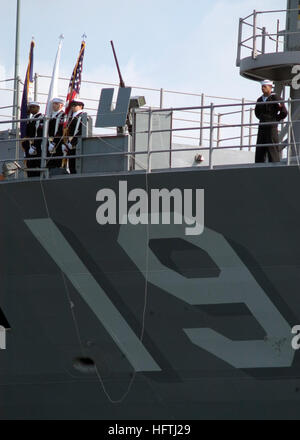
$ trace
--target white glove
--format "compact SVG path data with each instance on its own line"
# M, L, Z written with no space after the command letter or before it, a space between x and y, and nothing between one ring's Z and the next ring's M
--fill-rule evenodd
M72 149L73 147L73 146L69 141L67 144L68 149Z
M54 145L51 141L51 143L49 143L48 150L51 155L55 150L56 146L55 148L55 143Z
M37 154L36 149L34 146L30 146L29 153L31 155L36 155Z
M67 155L69 151L68 147L64 144L62 144L62 149L63 155Z

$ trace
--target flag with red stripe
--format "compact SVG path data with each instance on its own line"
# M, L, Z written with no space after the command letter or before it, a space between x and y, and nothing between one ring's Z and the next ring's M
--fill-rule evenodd
M65 124L67 124L68 115L70 111L72 102L77 96L80 92L81 82L82 71L83 61L86 43L82 40L80 52L70 80L68 92L66 102L65 112L67 117L66 116L66 120Z

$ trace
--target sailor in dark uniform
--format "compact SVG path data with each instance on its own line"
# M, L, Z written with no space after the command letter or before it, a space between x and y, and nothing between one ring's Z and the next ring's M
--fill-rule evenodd
M26 136L22 144L25 154L26 159L31 159L35 157L39 157L40 159L28 160L26 164L27 168L40 168L41 164L41 150L43 131L43 116L40 110L40 104L37 102L30 102L28 106L29 115L31 115L29 120L27 121L26 132ZM40 171L28 171L27 173L28 177L36 177L40 176Z
M76 156L76 149L78 142L78 137L82 136L82 120L84 104L81 100L74 100L71 104L71 116L67 126L67 141L63 147L63 152L68 156ZM70 174L76 174L76 158L71 158L68 160L69 164L69 170Z
M262 89L263 95L258 100L255 110L255 114L260 122L258 133L257 144L274 144L274 146L262 147L256 147L255 163L265 162L267 157L268 157L269 162L280 162L280 152L278 130L278 122L286 118L287 114L287 110L284 103L271 104L272 102L282 100L279 96L273 93L272 94L273 83L268 80L262 81ZM273 124L264 124L270 122Z
M55 157L63 156L62 148L63 142L63 134L65 115L63 108L64 104L64 100L60 98L54 98L52 101L52 111L51 118L49 122L48 135L48 147L47 156L52 158L48 160L47 167L50 169L56 168L60 168L62 164L62 159L55 159Z

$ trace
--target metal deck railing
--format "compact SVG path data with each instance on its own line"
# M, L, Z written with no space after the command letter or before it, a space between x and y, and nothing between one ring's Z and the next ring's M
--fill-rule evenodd
M283 22L286 27L286 18L287 13L294 13L298 15L300 9L283 9L279 10L258 11L254 10L251 14L244 18L240 18L239 24L237 58L236 65L240 66L241 59L252 56L253 59L256 59L258 55L277 52L283 52L286 48L288 38L291 36L299 35L300 31L287 31L281 28ZM260 19L263 23L260 25Z
M251 100L244 98L240 99L220 96L215 96L202 93L185 92L160 88L143 87L135 85L127 85L132 88L132 95L141 94L145 95L147 103L147 108L156 109L186 107L194 107L196 110L185 110L177 111L173 119L173 124L174 128L184 127L190 125L198 127L198 133L193 135L185 133L174 133L173 140L179 143L184 142L188 144L201 146L208 142L210 138L204 137L205 131L201 129L210 125L210 117L209 106L212 100L217 104L221 104L229 102L241 103L240 108L237 108L235 113L228 113L220 107L220 111L215 111L214 115L214 119L218 121L219 130L215 131L215 142L219 145L226 145L226 142L232 138L236 138L241 148L248 148L252 144L256 134L255 129L251 129L247 131L241 129L239 135L228 136L228 129L225 136L223 134L228 123L228 116L231 120L251 123L253 119L253 109L244 109L242 104L246 102L250 104ZM80 98L85 102L85 109L89 114L95 124L99 99L102 87L112 87L117 91L119 85L115 83L84 80L82 82ZM34 80L33 98L41 103L41 111L44 112L51 76L35 73ZM5 88L0 86L0 95L2 103L7 104L0 107L0 118L6 119L7 125L4 127L8 129L10 124L15 129L16 121L10 122L13 118L9 111L13 111L14 106L10 104L14 90L12 87ZM69 79L65 78L59 78L59 96L65 100ZM110 129L96 129L94 125L94 131L98 134L114 134L114 130ZM3 83L13 82L14 79L3 80ZM19 77L20 86L19 88L20 94L22 90L22 83Z
M255 102L245 98L230 98L222 96L214 96L201 93L185 92L160 88L143 87L128 84L132 89L132 95L144 94L148 105L136 111L149 115L149 125L147 133L135 130L133 134L135 136L142 134L148 137L147 149L137 148L129 153L121 153L131 157L142 157L145 169L149 171L153 169L151 164L153 156L165 152L166 148L153 149L151 145L154 134L167 132L149 129L151 125L151 117L156 113L168 111L172 113L172 125L170 131L171 143L167 147L171 157L179 157L179 155L189 155L204 152L208 157L207 161L210 168L214 167L215 151L228 150L253 152L256 145L258 122L254 114ZM114 87L117 93L118 87L117 83L83 80L80 97L86 103L85 110L91 118L93 126L93 134L95 138L100 137L115 136L116 128L101 129L95 128L95 124L101 88ZM10 85L6 88L2 86L15 80L11 78L0 82L0 94L2 105L0 109L0 131L13 127L13 133L17 132L17 136L11 133L10 140L4 140L14 146L16 159L21 160L22 150L17 127L20 123L20 119L15 120L9 113L15 107L11 106L13 89ZM36 73L34 83L33 98L41 103L41 110L43 113L51 77ZM288 140L292 118L288 121L279 125L281 136L280 141L290 147L284 151L284 157L288 159L288 151L293 147L294 143ZM59 95L64 99L69 79L64 77L59 79ZM257 12L242 20L243 22L263 13ZM107 143L107 155L113 155L108 142ZM291 100L285 100L286 105L290 108ZM18 87L20 94L23 87ZM145 161L142 155L147 155ZM170 167L173 162L170 158ZM1 158L0 165L4 162ZM22 86L22 81L18 80ZM191 162L189 158L189 167Z
M152 162L154 155L161 154L169 154L170 156L175 156L179 154L193 154L206 152L208 155L207 168L212 169L215 167L214 158L216 151L229 150L238 151L241 147L239 143L241 138L240 136L229 136L225 139L230 145L222 145L214 135L222 130L233 130L244 131L257 130L259 122L250 122L240 121L235 123L219 124L219 118L215 118L216 114L228 115L245 114L254 108L255 102L244 102L242 103L212 104L205 106L177 107L158 109L138 109L134 112L144 114L148 119L148 127L144 130L134 130L130 139L140 135L147 136L146 148L142 149L137 149L138 145L128 151L117 150L109 141L108 136L94 135L91 137L102 140L104 138L107 145L107 151L103 153L81 154L76 155L77 160L81 160L88 156L89 159L99 157L112 158L115 156L131 158L138 163L141 156L146 158L140 168L150 173L153 169ZM172 112L173 115L177 113L185 112L198 113L204 112L209 114L209 124L194 126L189 125L180 127L171 127L167 129L152 128L152 119L155 114L159 114L162 112ZM288 108L288 120L280 125L285 126L285 137L281 139L281 145L286 147L286 165L291 165L291 156L295 157L299 165L298 151L300 143L293 136L293 127L295 123L299 124L300 120L292 120L291 113L291 108L292 100L280 101L285 102ZM157 148L153 143L153 137L157 134L169 133L171 139L181 133L185 136L185 134L196 133L199 135L199 130L203 133L199 136L208 140L201 145L183 145L175 148L172 140L169 146L164 146ZM42 141L41 173L42 177L48 178L49 176L46 164L49 157L47 157L47 138L40 138ZM17 137L13 137L0 142L1 149L1 142L11 143L13 151L15 149L16 155L15 159L21 164L23 160L20 154L20 147L22 140ZM246 148L251 149L257 147L265 147L266 144L258 146L252 142ZM22 122L20 121L11 120L9 121L0 121L0 125L15 122ZM0 165L7 161L11 161L12 157L0 159ZM36 156L27 161L39 159ZM170 160L169 168L172 168L172 160ZM242 112L238 109L242 106ZM265 123L266 127L271 123ZM252 132L250 139L254 136ZM62 159L66 157L61 156Z

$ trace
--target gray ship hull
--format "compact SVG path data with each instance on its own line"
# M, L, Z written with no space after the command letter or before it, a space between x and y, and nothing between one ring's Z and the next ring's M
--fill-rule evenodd
M0 186L0 253L0 302L2 325L7 326L6 350L0 350L0 419L229 419L244 418L257 419L300 418L300 360L298 351L293 350L291 328L300 323L300 236L299 171L297 167L273 167L269 168L158 172L150 175L134 174L49 179L45 181L2 182ZM117 193L120 179L127 182L129 188L205 189L205 231L199 236L185 236L183 225L99 225L96 221L96 193L103 188L111 188ZM79 358L91 358L96 366L85 365Z

